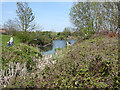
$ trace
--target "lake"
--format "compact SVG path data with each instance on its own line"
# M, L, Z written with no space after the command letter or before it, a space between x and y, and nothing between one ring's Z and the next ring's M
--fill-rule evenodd
M51 50L42 52L42 54L53 54L54 53L56 48L64 48L66 45L67 41L71 43L71 45L75 43L77 41L75 40L53 40L52 43L52 49Z

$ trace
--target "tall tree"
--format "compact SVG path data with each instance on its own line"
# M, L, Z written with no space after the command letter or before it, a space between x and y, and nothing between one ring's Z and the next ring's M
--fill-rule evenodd
M115 30L117 26L118 12L117 7L117 3L115 2L77 2L75 3L74 3L72 8L71 9L70 14L71 20L74 25L77 29L78 31L83 30L87 27L87 30L90 30L92 28L94 30L99 32L100 31L106 29L113 31Z
M77 29L79 32L82 28L83 29L86 27L88 27L90 22L92 23L92 18L91 20L89 19L93 17L91 17L90 4L92 3L86 2L77 2L79 3L74 3L73 7L72 7L70 12L71 20L74 25Z
M34 16L31 8L29 7L27 2L17 2L17 5L18 9L16 10L18 18L19 18L20 25L19 25L21 29L21 30L25 31L25 32L29 30L33 30L35 28L35 24L32 24L32 20L33 21L35 17Z

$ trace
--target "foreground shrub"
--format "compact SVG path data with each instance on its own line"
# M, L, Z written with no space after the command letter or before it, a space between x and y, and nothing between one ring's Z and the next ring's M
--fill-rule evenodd
M118 69L118 63L117 65L118 59L118 52L117 39L116 37L110 38L103 36L87 40L80 42L78 42L72 46L71 46L61 51L64 52L60 55L59 59L58 57L52 59L57 62L55 63L46 65L44 69L37 74L36 72L35 75L36 76L28 77L26 76L24 80L20 79L24 84L25 85L23 85L19 83L21 81L17 80L18 84L22 86L23 87L28 87L47 88L53 88L57 89L62 88L107 88L118 88L120 83L119 84ZM16 86L18 86L19 85L13 84ZM30 82L26 82L30 80Z
M3 46L2 51L2 60L3 66L2 64L3 67L7 65L8 63L12 62L16 62L17 63L18 62L22 64L22 63L27 62L26 66L27 64L27 69L30 70L31 70L34 65L35 67L35 61L32 60L36 59L40 59L38 58L42 57L41 53L37 50L33 48L23 44L18 45L20 46L9 47L7 46Z
M37 85L41 87L60 88L114 88L118 87L119 83L118 78L116 79L118 71L118 67L117 63L118 59L117 48L118 50L117 43L117 38L98 37L94 39L90 39L83 42L77 44L73 47L69 47L72 48L68 50L67 54L60 58L56 59L56 64L53 66L47 66L41 73L41 78L39 84Z

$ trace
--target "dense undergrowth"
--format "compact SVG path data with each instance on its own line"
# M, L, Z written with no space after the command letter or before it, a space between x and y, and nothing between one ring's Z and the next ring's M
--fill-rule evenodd
M0 77L1 75L0 80L1 80L0 83L2 85L8 85L10 80L15 80L15 81L14 83L14 84L11 85L16 86L15 84L17 83L15 83L16 81L17 82L16 78L20 77L19 76L23 78L28 75L29 77L29 73L30 74L34 71L36 70L37 66L36 64L38 63L38 60L41 60L42 56L39 49L34 47L31 47L27 45L20 42L19 38L15 37L14 35L13 39L14 37L14 43L12 47L7 46L7 42L8 42L10 37L7 35L2 35L2 50L1 57L2 55L1 60L2 66L0 72Z
M40 82L36 85L39 87L43 87L60 88L65 88L63 87L70 88L114 88L112 87L117 88L120 83L119 81L118 81L120 77L116 76L118 75L118 67L117 63L118 59L118 47L117 45L118 41L116 37L110 38L111 37L101 36L100 37L89 39L75 44L71 47L68 50L67 48L68 52L65 52L66 50L63 51L65 55L64 56L64 57L58 59L56 64L52 67L46 66L41 75L41 79L40 77L36 82Z
M46 65L44 69L40 72L37 74L35 70L31 73L33 74L26 75L25 78L18 75L15 80L14 78L10 80L10 84L6 87L11 87L36 88L118 88L120 84L118 74L118 64L117 66L118 58L118 41L117 37L115 37L99 36L99 37L87 39L87 40L80 41L74 44L74 45L67 48L63 49L61 54L60 55L58 54L53 58L51 59L56 61L56 63L52 65ZM37 55L31 53L31 55ZM12 53L16 53L16 51ZM26 54L28 53L27 51Z
M11 47L5 46L2 47L2 67L6 66L8 64L6 63L15 62L17 63L18 62L21 64L25 62L27 62L27 68L28 70L31 69L33 68L31 67L35 65L35 62L32 60L37 58L38 60L40 56L41 57L42 57L41 52L40 54L39 50L35 49L37 48L30 47L24 44L22 44L15 46Z
M14 43L12 47L7 46L7 42L9 41L10 36L6 35L2 35L2 61L3 65L2 66L4 66L4 64L11 62L11 61L16 62L22 63L26 61L31 62L33 62L33 59L36 58L42 57L42 56L38 48L32 47L31 47L26 44L21 43L19 38L15 37L13 37L14 39Z

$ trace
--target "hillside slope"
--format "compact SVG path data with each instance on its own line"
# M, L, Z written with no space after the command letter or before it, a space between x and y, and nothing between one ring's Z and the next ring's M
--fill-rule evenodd
M45 68L41 71L36 69L32 69L35 70L30 74L29 74L24 77L19 76L19 74L16 78L18 79L14 79L14 78L10 80L10 84L6 87L12 87L37 88L118 88L118 84L119 86L120 84L118 80L120 77L117 76L118 72L118 64L117 66L118 58L118 47L117 45L118 41L117 37L109 38L111 37L102 36L98 36L100 37L92 38L91 38L87 40L80 41L69 47L63 49L61 53L61 51L55 52L57 53L57 55L50 59L56 63L52 64L45 65Z
M6 35L2 35L2 50L0 63L2 63L2 66L0 68L0 84L5 87L9 84L10 84L12 83L8 83L12 80L10 79L14 79L18 76L23 77L28 74L29 74L34 71L35 68L36 70L37 65L36 63L40 60L41 60L42 55L41 54L38 48L32 47L29 46L25 44L20 42L20 41L17 37L13 37L14 39L14 43L12 47L7 46L7 42L9 41L10 36ZM14 84L12 87L15 86Z
M58 59L56 59L56 64L53 66L46 66L46 68L44 69L40 78L38 77L39 78L37 82L39 82L37 86L40 87L63 88L64 87L70 88L74 87L75 88L83 88L81 87L88 88L108 88L118 87L118 83L119 84L117 75L118 71L118 67L117 63L118 59L118 48L117 44L118 42L117 37L109 38L111 37L101 36L99 37L93 38L80 42L75 43L75 44L67 49L64 49L63 51L63 55Z

